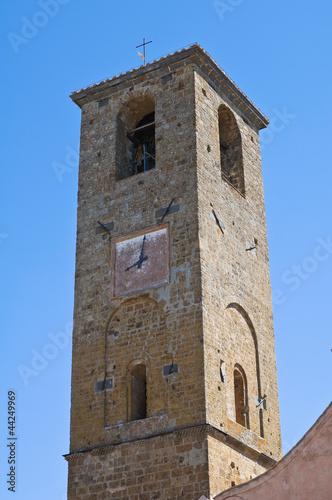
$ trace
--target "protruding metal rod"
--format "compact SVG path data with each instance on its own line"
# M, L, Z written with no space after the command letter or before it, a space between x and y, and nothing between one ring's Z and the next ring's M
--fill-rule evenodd
M146 64L146 55L145 46L150 43L152 43L152 41L146 42L145 43L145 38L143 38L143 43L135 47L138 48L143 46L143 60L145 66Z

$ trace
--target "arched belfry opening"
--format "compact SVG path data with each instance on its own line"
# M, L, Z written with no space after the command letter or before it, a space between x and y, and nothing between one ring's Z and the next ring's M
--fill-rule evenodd
M222 176L240 192L244 197L245 193L245 188L243 167L241 134L233 114L226 105L221 105L218 110L219 126L220 163Z
M153 99L148 96L142 96L131 100L124 105L117 118L116 169L116 176L117 180L123 179L155 168L155 105Z
M153 112L144 116L136 126L134 130L130 131L127 135L128 139L132 142L132 151L131 158L132 162L130 162L131 168L131 175L135 175L137 173L142 173L155 167L155 113Z
M146 366L142 364L137 364L132 368L131 373L131 420L138 420L146 418L147 414L146 382Z
M235 365L234 372L234 388L235 410L236 422L245 427L249 429L249 417L248 396L248 392L246 376L244 371L239 365Z

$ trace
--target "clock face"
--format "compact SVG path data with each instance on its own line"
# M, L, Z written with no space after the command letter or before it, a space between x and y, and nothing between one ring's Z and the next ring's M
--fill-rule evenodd
M133 234L112 240L112 298L123 296L153 287L160 286L169 283L169 227L167 223L150 229L140 231Z

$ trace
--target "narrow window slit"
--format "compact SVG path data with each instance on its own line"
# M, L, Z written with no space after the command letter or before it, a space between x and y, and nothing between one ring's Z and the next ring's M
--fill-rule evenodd
M145 419L147 415L146 383L146 368L144 364L139 364L134 366L131 372L131 421Z
M234 386L235 406L235 410L236 422L245 427L249 429L249 415L248 398L246 377L244 371L237 364L234 370Z
M224 105L221 105L218 110L219 120L219 136L220 158L220 164L222 176L244 196L245 194L245 188L243 167L241 134L235 118L231 110Z

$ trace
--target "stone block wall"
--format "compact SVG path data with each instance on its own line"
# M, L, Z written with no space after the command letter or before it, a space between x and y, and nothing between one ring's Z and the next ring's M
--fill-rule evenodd
M71 445L72 451L104 443L117 442L205 422L199 251L197 232L197 203L195 157L194 79L191 66L176 64L171 69L171 77L164 84L162 78L170 69L163 66L151 75L144 75L118 85L82 103L82 117L79 182L72 380ZM170 284L111 300L111 244L97 229L99 220L104 224L114 223L112 238L129 234L142 229L157 226L161 219L160 210L167 207L173 198L178 210L170 214L165 220L170 226ZM156 169L117 181L117 126L119 114L130 113L130 106L137 113L136 103L141 104L147 98L155 103L156 137ZM147 367L147 420L130 422L128 406L128 371L132 363L142 359ZM163 367L173 362L178 364L178 373L163 376ZM112 381L109 390L96 392L96 384L106 379Z
M267 461L264 462L259 454L254 454L248 455L244 449L240 450L230 445L226 446L225 443L221 443L217 433L208 437L209 482L210 489L209 493L212 498L221 491L249 480L266 471L272 465Z
M200 428L191 431L174 433L163 436L151 437L147 439L94 450L93 452L79 453L72 455L69 460L69 476L68 499L93 500L107 500L111 498L115 500L152 500L161 499L188 500L197 499L208 491L208 474L207 443L204 429Z
M260 450L274 459L281 458L281 443L271 295L267 238L258 130L254 123L249 124L249 120L218 84L198 68L195 74L197 130L197 154L199 226L203 303L203 319L207 421L215 427L230 432L241 441L252 442L252 433L256 435ZM241 137L243 174L245 183L243 193L225 179L221 172L219 142L219 126L218 109L227 107L237 124ZM235 422L234 385L234 368L237 363L242 367L247 377L249 426L248 432L242 426L241 432L236 432L237 426L232 426L229 422ZM262 399L266 395L267 411L258 406L257 398ZM223 382L220 377L220 361L224 363L225 376ZM215 214L222 228L217 224Z
M257 126L251 109L252 124L231 100L231 91L225 94L216 88L217 76L212 81L213 71L206 71L207 62L202 49L170 57L74 94L73 99L82 109L78 204L72 380L71 432L69 462L69 498L95 499L114 498L146 499L193 498L217 493L231 485L235 475L240 482L271 466L273 461L263 457L280 457L280 435L264 203ZM111 239L157 227L171 201L173 208L162 222L169 225L170 243L170 275L168 284L111 299ZM124 178L120 172L126 153L126 134L145 114L155 112L156 167L149 171ZM221 105L228 106L241 133L242 154L235 147L237 179L241 178L240 166L244 168L244 182L231 183L220 174L219 113ZM143 363L146 370L147 419L131 420L131 368ZM248 384L250 429L235 422L233 369L238 363L246 373ZM267 409L264 415L255 405L255 397L267 394ZM111 237L100 229L99 222L112 228ZM174 374L167 371L170 364L178 366ZM232 461L239 473L228 471Z

